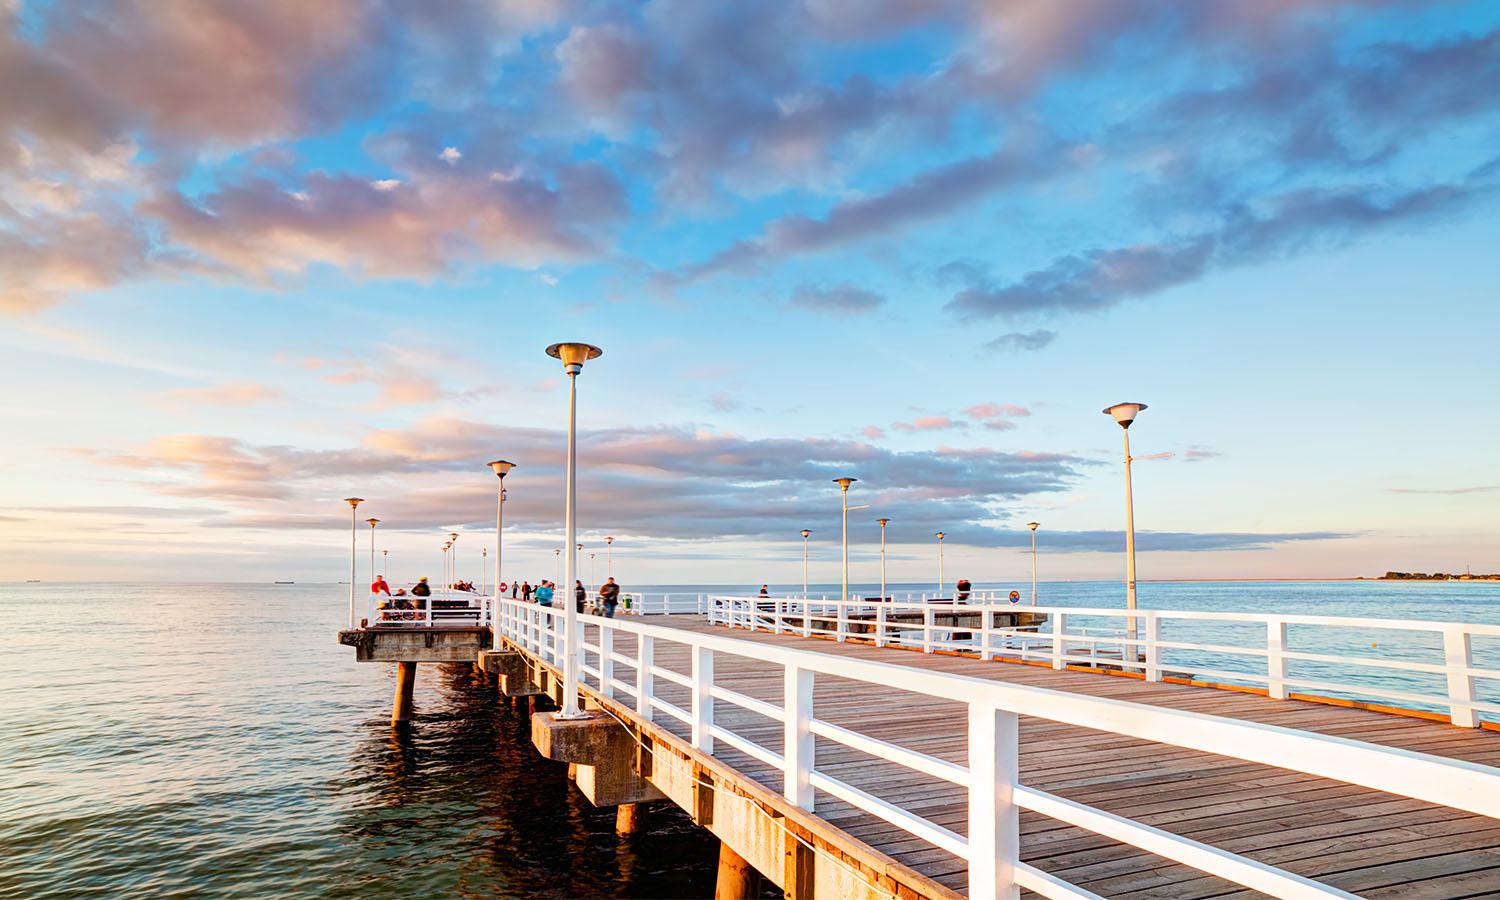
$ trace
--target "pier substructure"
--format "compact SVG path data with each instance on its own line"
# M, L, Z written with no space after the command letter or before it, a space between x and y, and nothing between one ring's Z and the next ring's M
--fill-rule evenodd
M397 665L396 682L391 722L392 726L401 726L409 723L413 714L413 696L417 666L417 662L399 661Z
M751 900L760 894L762 879L760 873L726 843L721 842L714 896L715 900Z
M578 719L564 719L557 713L540 713L531 717L533 743L541 754L551 759L568 763L576 768L575 778L579 789L593 805L603 807L667 799L664 795L633 770L635 742L613 717L603 711L593 711Z

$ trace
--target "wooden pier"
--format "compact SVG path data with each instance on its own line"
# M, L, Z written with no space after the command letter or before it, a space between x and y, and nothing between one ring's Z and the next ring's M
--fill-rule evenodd
M625 622L583 617L585 720L533 716L533 737L543 754L575 763L580 787L597 805L623 805L633 822L638 804L665 797L722 840L721 887L726 897L748 895L757 873L794 897L995 897L1021 894L1061 897L1396 896L1421 898L1500 897L1500 769L1500 733L1363 709L1098 674L711 625L702 616L659 616ZM508 602L497 617L505 650L479 653L507 694L562 696L553 612ZM988 711L1015 702L1036 703L1036 715ZM948 683L962 689L947 699L938 690Z

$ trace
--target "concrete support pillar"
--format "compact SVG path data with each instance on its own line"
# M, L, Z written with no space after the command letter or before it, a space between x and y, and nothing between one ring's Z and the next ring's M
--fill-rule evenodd
M398 662L394 702L391 722L392 726L408 725L412 717L413 705L412 701L413 697L417 664L416 662Z
M721 842L714 898L718 900L752 900L760 894L760 873L726 844Z
M641 830L642 825L643 811L638 803L624 803L617 806L615 830L617 834L622 835L634 834Z

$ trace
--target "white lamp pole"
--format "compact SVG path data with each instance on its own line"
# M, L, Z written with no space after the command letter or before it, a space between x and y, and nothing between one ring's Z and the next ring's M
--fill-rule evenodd
M363 498L352 497L345 500L351 507L351 571L349 585L349 627L352 631L356 624L355 595L355 582L357 578L357 515L356 510Z
M370 581L372 585L376 579L375 558L375 530L380 520L373 517L365 521L370 527L370 568L371 570Z
M848 552L849 548L848 535L848 487L858 479L850 477L840 477L832 480L841 487L842 507L842 559L841 602L838 613L838 628L837 641L844 642L846 629L849 574Z
M589 556L591 564L591 577L590 590L591 594L597 587L596 566L596 552L590 552Z
M943 541L945 537L945 532L936 532L938 543L938 594L940 598L944 588L943 553Z
M444 542L442 546L443 554L442 576L443 582L443 589L446 594L447 586L450 582L449 576L450 562L449 551L451 546L451 542Z
M502 578L502 543L503 521L503 506L506 496L503 480L506 474L516 465L506 460L496 460L487 464L498 477L497 500L496 538L497 552L496 561L494 565L494 583L498 599ZM496 649L498 649L498 633L496 639Z
M554 550L555 562L555 577L559 579L561 578L561 560L560 555L562 549L558 548Z
M607 577L612 577L612 544L614 540L613 536L608 536L605 538L607 547Z
M384 578L388 573L388 549L382 549L381 553L382 555L382 569L381 573Z
M808 561L809 557L808 548L808 541L811 531L804 528L800 533L804 540L803 593L803 600L807 599L809 590L808 583Z
M1031 532L1032 553L1032 581L1031 604L1034 608L1037 603L1037 573L1036 540L1036 532L1040 524L1034 521L1027 524Z
M881 530L881 591L880 598L882 602L886 600L887 596L886 557L886 527L890 520L887 518L882 518L878 520Z
M481 550L482 554L481 577L480 596L488 596L486 583L487 571L487 546L482 546Z
M1106 408L1103 412L1112 416L1122 428L1124 440L1125 495L1126 499L1127 609L1136 610L1137 604L1135 545L1131 470L1132 458L1130 452L1129 429L1137 414L1147 408L1146 404L1136 403L1122 403ZM1133 615L1127 620L1127 637L1132 642L1137 638L1137 625ZM1136 645L1131 642L1132 654Z
M576 551L576 378L586 361L601 356L600 348L584 343L568 342L548 346L547 353L562 362L569 380L569 400L566 479L565 527L568 557L565 563L564 586L569 595L564 600L565 616L564 693L560 718L575 718L580 716L577 692L579 676L579 640L576 605L571 596L577 566Z

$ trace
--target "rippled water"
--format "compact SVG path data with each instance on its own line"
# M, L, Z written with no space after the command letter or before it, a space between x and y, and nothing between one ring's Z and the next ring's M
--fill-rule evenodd
M566 782L565 766L540 758L531 747L527 723L459 667L420 666L415 727L399 737L388 726L394 666L358 663L334 638L348 613L338 585L0 585L0 613L8 623L6 689L0 693L0 895L25 897L322 896L711 897L717 844L673 808L653 809L645 832L623 841L613 834L613 813L594 809ZM1142 606L1500 622L1500 584L1289 584L1141 585ZM1120 604L1118 584L1043 584L1043 602L1084 606Z

